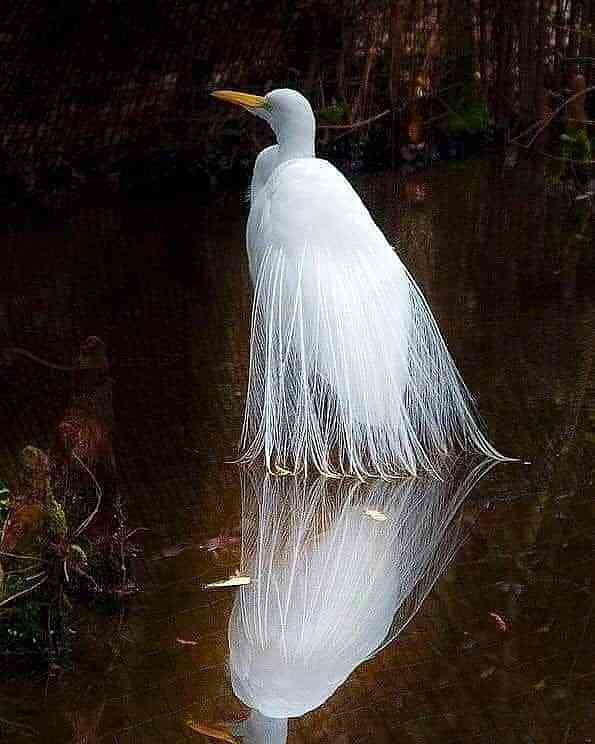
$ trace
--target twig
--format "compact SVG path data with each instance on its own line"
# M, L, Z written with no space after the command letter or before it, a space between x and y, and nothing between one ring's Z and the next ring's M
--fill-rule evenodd
M28 358L44 366L62 371L75 371L78 367L70 365L63 365L47 361L22 348L9 347L1 350L2 355L10 354Z
M92 472L78 456L75 452L71 452L73 457L88 474L92 480L97 493L97 502L91 514L82 522L72 536L76 537L84 531L95 517L100 507L102 496L102 490L96 478Z
M582 160L559 156L554 156L542 151L538 151L538 154L546 158L557 161L564 162L572 163L580 165L590 165L595 164L595 160L591 159L586 159Z
M556 116L570 103L580 97L585 95L590 92L595 90L595 86L591 86L576 93L569 98L550 114L544 124L543 120L532 125L516 137L511 139L510 142L529 149L534 143L537 138L547 127ZM537 130L527 144L525 145L517 141L534 129L537 125Z
M46 572L44 571L42 571L38 573L31 576L25 577L25 581L32 581L43 576Z
M0 607L1 607L18 598L32 592L46 581L48 577L46 573L43 579L36 584L23 590L22 591L12 595L6 599L0 602Z
M15 554L8 552L4 551L0 551L0 557L4 557L17 559L34 560L40 563L42 559L38 556L35 556L23 554Z
M33 566L26 566L28 567L17 569L13 569L5 572L4 576L9 576L26 574L32 570ZM36 575L26 576L25 577L26 580L32 580Z
M352 130L360 128L366 126L392 112L389 108L381 113L374 116L368 119L354 123L355 124L340 125L322 124L317 127L320 129L343 130Z

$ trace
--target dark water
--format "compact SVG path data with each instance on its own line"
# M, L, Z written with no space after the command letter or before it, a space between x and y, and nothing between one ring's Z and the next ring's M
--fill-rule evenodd
M582 744L595 740L593 461L595 438L592 380L595 335L592 230L586 202L573 203L550 184L540 169L522 165L505 172L499 162L478 159L458 166L440 166L405 183L392 174L360 177L356 185L425 292L498 448L533 464L498 466L472 495L469 510L480 513L470 538L398 641L358 669L321 708L289 723L289 742L486 742ZM219 194L206 204L186 196L169 203L104 205L83 209L61 229L3 236L0 316L2 344L23 347L60 363L75 359L80 340L93 333L107 342L114 388L116 458L132 525L146 527L136 571L142 590L115 612L88 610L74 614L72 655L63 667L25 672L11 660L3 660L0 687L0 737L14 742L156 742L207 741L188 729L186 720L217 721L235 717L245 709L233 696L226 667L231 591L205 592L200 584L228 576L238 562L233 553L214 556L198 549L208 539L240 525L239 476L230 459L239 435L247 367L250 291L242 238L247 209L240 192ZM58 372L20 361L17 375L2 373L0 475L13 477L17 454L27 443L46 448L68 399L68 381ZM185 545L180 554L165 558L164 549Z

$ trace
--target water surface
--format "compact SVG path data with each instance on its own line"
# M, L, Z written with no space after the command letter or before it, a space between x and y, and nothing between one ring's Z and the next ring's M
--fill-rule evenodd
M595 413L592 402L594 331L592 228L584 207L554 189L540 169L523 165L505 171L499 161L476 160L460 165L442 165L405 181L392 173L358 177L356 186L424 290L498 448L532 464L499 466L479 486L468 507L473 534L399 640L357 670L321 708L289 723L289 742L433 742L588 743L594 736L593 466ZM213 536L241 525L238 469L229 464L240 430L248 360L250 291L243 237L247 208L239 191L222 193L205 202L187 195L165 203L121 203L84 207L61 228L3 235L3 273L0 277L0 331L3 345L19 346L56 361L72 361L83 338L92 334L106 340L114 383L116 455L131 524L147 528L135 569L142 590L115 612L80 611L72 624L73 652L63 667L25 671L12 660L3 660L0 687L0 733L10 742L157 742L202 741L186 727L188 718L216 722L246 712L233 695L227 671L227 625L233 600L231 592L204 592L201 584L227 576L235 567L233 553L214 556L197 548ZM17 454L27 443L46 448L68 400L69 382L61 373L19 361L18 368L0 372L0 467L2 475L13 477ZM187 546L170 558L168 547Z

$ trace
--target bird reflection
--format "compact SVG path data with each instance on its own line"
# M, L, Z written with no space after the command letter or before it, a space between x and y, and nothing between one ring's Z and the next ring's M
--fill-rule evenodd
M242 486L242 548L240 574L251 578L250 584L238 588L229 624L230 670L234 694L252 710L248 719L227 726L245 742L268 744L287 741L287 718L298 717L322 705L361 663L374 656L400 633L414 615L460 545L464 528L460 506L479 481L494 465L493 460L477 461L454 461L443 480L418 478L394 482L361 483L319 479L311 483L299 478L273 478L263 472L244 471Z

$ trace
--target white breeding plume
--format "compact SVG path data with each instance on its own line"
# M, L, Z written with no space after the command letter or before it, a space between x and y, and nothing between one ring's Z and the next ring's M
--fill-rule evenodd
M234 726L234 733L242 734L245 742L285 742L287 733L287 718L297 717L320 706L357 667L391 642L407 625L454 554L462 538L460 506L476 483L495 463L490 458L478 463L471 465L460 460L443 479L418 478L368 483L320 478L310 485L301 478L277 478L251 472L244 477L242 500L242 554L240 572L251 577L250 584L237 589L229 624L230 672L235 695L253 710L250 719Z
M217 91L213 96L239 105L269 122L279 143L260 152L254 168L247 233L250 270L255 290L252 318L250 371L241 448L244 462L264 458L267 469L274 474L297 473L313 465L321 474L389 477L438 470L443 455L456 447L504 460L482 433L472 400L447 349L423 295L347 180L327 161L314 157L315 119L309 102L294 90L281 89L262 97L231 91Z

